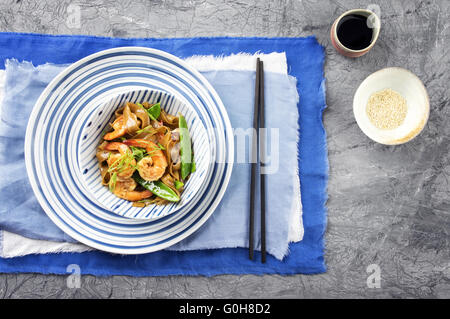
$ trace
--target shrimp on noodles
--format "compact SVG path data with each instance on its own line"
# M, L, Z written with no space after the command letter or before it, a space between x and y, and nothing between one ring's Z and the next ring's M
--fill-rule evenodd
M110 131L104 134L97 149L96 155L99 165L103 185L107 186L112 193L122 199L133 202L133 206L145 206L151 204L165 204L178 201L190 176L195 170L195 165L183 161L181 154L192 154L190 139L187 145L180 137L180 129L186 129L186 121L181 113L176 116L166 113L159 103L151 104L147 102L137 103L127 102L114 112L114 118L109 125ZM186 176L185 171L191 172Z

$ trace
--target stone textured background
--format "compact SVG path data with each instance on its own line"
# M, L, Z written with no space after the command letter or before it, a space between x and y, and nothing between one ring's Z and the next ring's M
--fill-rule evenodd
M327 108L324 118L328 139L330 170L326 259L329 269L326 274L310 276L253 276L179 277L137 278L118 276L108 278L83 276L80 289L67 289L65 276L47 276L34 274L0 275L0 298L48 297L55 298L142 298L146 297L191 298L259 298L263 297L286 298L450 298L449 240L450 214L449 180L450 176L450 104L449 99L450 67L450 1L390 1L299 0L285 1L195 0L123 1L91 0L69 1L48 0L32 1L0 0L0 31L27 32L58 34L80 34L121 37L262 36L305 36L314 34L326 48ZM358 128L352 113L352 97L360 82L371 73L386 66L401 66L415 73L423 80L431 99L430 120L421 135L405 145L392 147L379 145L368 139ZM382 29L378 43L369 54L356 60L348 59L336 54L329 41L329 30L334 19L348 8L365 8L374 2L381 8ZM368 289L366 282L368 265L376 263L381 267L381 289ZM74 12L73 3L80 9L80 25L75 26L69 15Z

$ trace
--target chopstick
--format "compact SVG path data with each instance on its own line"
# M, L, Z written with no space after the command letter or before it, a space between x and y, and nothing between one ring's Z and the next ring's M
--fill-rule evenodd
M254 221L255 199L256 173L258 153L258 123L259 102L260 96L260 59L257 57L256 70L255 86L254 107L253 129L252 142L251 174L250 189L250 200L249 223L249 259L253 261L254 253Z
M261 158L265 158L265 135L263 129L262 138L260 138L260 127L265 128L264 91L264 69L263 62L257 57L255 88L254 113L253 123L254 133L252 137L252 155L251 170L250 193L250 210L249 233L249 258L253 261L254 253L254 219L255 199L256 173L257 165L260 165L260 191L261 227L260 231L261 235L261 262L266 263L266 203L265 176L262 172L261 166L263 165ZM259 145L261 148L261 152L259 158L258 155Z
M264 263L266 262L266 214L266 202L265 179L265 175L262 170L265 163L265 140L266 142L265 133L265 111L264 88L264 70L263 61L260 61L260 76L259 83L260 87L259 94L260 95L259 100L260 107L259 114L260 121L259 123L259 127L264 129L260 132L259 141L260 141L259 145L261 149L260 154L260 197L261 205L260 203L261 215L261 230L260 228L261 236L261 262Z

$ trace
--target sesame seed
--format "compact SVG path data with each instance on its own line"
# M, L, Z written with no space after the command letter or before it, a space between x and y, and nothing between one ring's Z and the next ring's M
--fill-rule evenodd
M383 130L391 130L400 126L403 122L407 113L407 103L404 97L397 92L391 89L385 89L372 94L369 99L366 108L367 115L371 123L376 127Z

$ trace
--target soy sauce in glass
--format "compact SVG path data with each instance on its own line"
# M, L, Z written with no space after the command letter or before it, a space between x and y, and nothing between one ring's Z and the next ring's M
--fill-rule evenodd
M349 49L354 50L361 50L367 48L371 44L373 36L373 28L370 28L368 22L368 18L362 15L354 14L349 14L341 19L337 27L337 36L339 40L343 45Z

